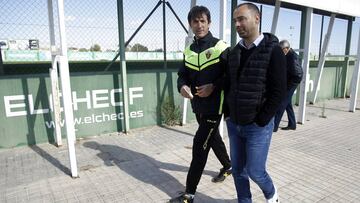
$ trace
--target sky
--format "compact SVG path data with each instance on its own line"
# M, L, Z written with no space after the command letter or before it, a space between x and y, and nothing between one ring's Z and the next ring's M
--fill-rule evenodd
M89 49L92 45L97 44L101 46L103 51L110 50L116 50L118 45L117 12L117 7L116 0L65 0L65 15L66 31L68 47L85 48ZM47 0L0 0L0 39L39 39L41 48L45 49L49 47L49 32L48 23ZM125 36L125 41L131 36L158 2L158 0L123 0ZM144 26L133 39L130 44L140 43L146 46L151 50L163 48L162 17L162 5L160 5ZM276 34L279 39L288 39L294 49L299 48L300 32L300 24L301 12L287 9L281 9ZM166 44L167 50L171 51L184 50L186 33L168 8L166 8L166 22L167 40ZM333 55L344 54L347 26L347 21L336 18L328 50ZM210 9L212 17L212 23L210 29L214 36L219 36L219 12L220 0L197 0L197 5L204 5ZM188 28L187 17L191 0L168 0L184 25ZM313 21L311 48L312 53L317 54L319 49L321 21L321 16L314 14ZM270 32L274 7L272 6L264 5L262 16L262 32ZM360 24L360 19L356 18L353 25L352 41L350 54L356 54L358 36ZM230 15L231 13L230 0L227 0L227 28L226 42L230 40L230 26L231 22ZM325 17L323 31L323 36L325 35L330 17ZM55 23L57 26L57 13L55 8ZM56 38L59 45L59 37L57 33ZM238 3L245 2L239 0Z

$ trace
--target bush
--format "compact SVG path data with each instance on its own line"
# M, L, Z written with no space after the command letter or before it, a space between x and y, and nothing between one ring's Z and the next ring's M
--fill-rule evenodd
M164 102L162 103L161 108L161 123L164 124L171 126L175 126L174 125L180 124L181 115L180 111L180 107L175 105L173 101L171 101L169 97L166 97Z

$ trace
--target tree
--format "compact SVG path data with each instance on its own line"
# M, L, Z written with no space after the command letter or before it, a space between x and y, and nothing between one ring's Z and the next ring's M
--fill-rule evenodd
M94 44L94 45L90 47L90 51L95 52L101 51L101 48L99 44Z
M135 45L131 47L131 51L134 52L148 52L148 48L145 46L138 43L135 44Z
M159 49L155 49L154 52L163 52L163 49L161 48L157 48Z
M75 47L68 47L68 50L75 51L79 49Z
M131 45L128 44L125 48L126 53L127 52L131 51ZM118 51L120 47L120 46L118 43L117 50Z
M86 52L89 51L85 48L81 48L80 47L79 52Z

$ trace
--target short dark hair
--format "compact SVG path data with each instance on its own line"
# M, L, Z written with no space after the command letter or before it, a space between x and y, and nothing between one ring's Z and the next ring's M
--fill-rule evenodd
M248 9L253 11L256 14L260 16L260 11L258 7L254 4L252 3L247 2L245 3L240 4L236 7L239 8L242 6L247 6Z
M209 23L211 22L211 18L210 11L204 6L196 6L192 7L188 14L188 23L190 24L192 20L202 15L203 14L205 14L207 17L207 19Z

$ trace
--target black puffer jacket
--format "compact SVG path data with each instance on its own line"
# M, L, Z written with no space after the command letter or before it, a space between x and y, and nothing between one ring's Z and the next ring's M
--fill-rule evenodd
M227 76L229 79L229 84L227 96L227 101L230 118L235 123L243 125L255 122L261 126L265 126L275 114L281 102L286 95L286 61L285 56L278 44L278 40L274 35L270 34L264 33L264 38L257 47L247 50L239 45L239 44L233 48L229 54ZM251 54L246 58L241 58L242 55L246 55L246 53Z
M298 54L293 50L290 47L290 49L286 56L287 64L287 82L288 88L295 86L296 86L301 82L303 75L303 71L301 66L301 62L299 60Z

